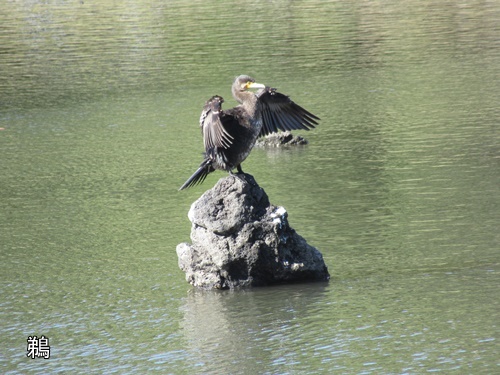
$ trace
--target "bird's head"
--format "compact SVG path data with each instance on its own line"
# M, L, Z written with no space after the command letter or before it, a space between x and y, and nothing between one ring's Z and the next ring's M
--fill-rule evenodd
M249 76L245 75L241 75L237 77L236 78L233 85L237 90L241 91L245 91L249 89L261 89L265 88L265 85L258 83L254 82L256 80Z
M245 100L249 99L255 95L247 90L250 89L264 89L265 85L256 82L252 77L245 75L241 75L236 77L233 84L232 88L232 92L233 96L239 103L243 103Z

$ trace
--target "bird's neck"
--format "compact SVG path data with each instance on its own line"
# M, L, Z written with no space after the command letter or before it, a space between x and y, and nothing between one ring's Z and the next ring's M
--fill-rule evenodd
M233 92L234 97L240 104L245 110L248 116L252 118L256 116L258 104L258 99L254 92L246 91L238 91L237 93Z
M246 102L252 102L257 100L256 94L250 91L246 91L236 90L233 87L232 93L235 100L242 104Z

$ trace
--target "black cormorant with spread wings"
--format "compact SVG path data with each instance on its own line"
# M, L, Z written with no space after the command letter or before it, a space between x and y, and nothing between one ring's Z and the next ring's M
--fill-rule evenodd
M228 110L222 110L223 97L214 96L206 102L200 117L200 125L203 136L205 151L205 158L197 170L178 190L181 190L203 182L207 175L216 170L224 170L232 174L232 170L236 168L238 173L242 173L241 164L247 157L251 151L258 137L267 135L275 132L301 129L309 130L317 125L319 118L295 103L287 96L278 92L274 89L258 83L252 78L246 75L240 75L235 80L232 86L233 97L241 104ZM254 93L248 89L260 89Z

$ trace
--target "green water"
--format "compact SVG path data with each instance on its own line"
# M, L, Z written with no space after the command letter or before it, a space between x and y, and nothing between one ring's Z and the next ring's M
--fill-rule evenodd
M500 6L494 2L229 2L44 2L5 2L0 5L0 331L0 373L16 373L331 374L495 373L499 370L500 200L500 53L498 47ZM330 283L286 286L231 292L192 291L177 266L176 244L189 240L190 223L186 216L191 203L225 174L214 172L201 186L182 192L176 191L201 162L202 143L197 122L203 102L214 93L224 96L226 109L235 104L229 92L234 76L245 73L282 91L323 119L316 131L299 133L311 142L305 147L286 150L255 149L243 166L267 192L272 203L286 207L291 225L323 254L332 276ZM44 335L50 339L51 359L27 358L27 337Z

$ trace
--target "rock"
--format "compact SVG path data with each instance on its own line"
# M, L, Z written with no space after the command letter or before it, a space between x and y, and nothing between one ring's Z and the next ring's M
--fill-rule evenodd
M182 243L177 246L177 251L179 267L186 273L186 280L194 286L202 288L230 289L238 287L259 286L288 282L325 281L329 279L328 271L321 254L317 249L311 246L288 225L288 215L285 209L271 204L265 191L259 186L251 175L244 174L220 179L214 187L206 192L192 204L188 216L192 224L191 236L192 244Z
M271 133L265 137L257 139L256 146L261 147L277 147L297 145L305 145L309 142L304 138L298 135L294 136L291 132L287 131L285 132Z

